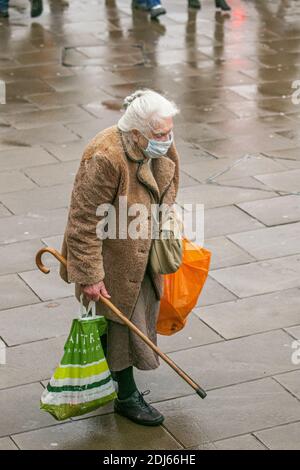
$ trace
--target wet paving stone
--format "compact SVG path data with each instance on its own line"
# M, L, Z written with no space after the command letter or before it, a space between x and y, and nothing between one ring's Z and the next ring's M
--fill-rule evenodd
M6 193L0 196L2 201L9 211L4 212L3 215L10 215L10 212L16 215L22 215L26 214L34 216L36 212L47 210L63 208L68 208L72 188L72 184L66 184L64 181L64 184L55 184L55 187L39 187L36 189Z
M3 437L5 438L0 438L0 450L18 450L18 448L10 437Z
M291 325L297 325L299 321L298 316L300 302L299 289L296 288L257 296L218 304L195 309L195 314L210 327L224 338L229 339L281 328ZM288 333L294 329L287 328Z
M8 390L0 390L0 396L1 408L6 410L7 420L1 420L0 429L0 436L6 436L18 432L23 432L52 424L53 418L39 410L39 402L43 389L42 385L39 383L35 383L17 387ZM6 442L2 441L2 445L4 449L16 447L10 442L6 437ZM26 402L26 406L24 406L24 402Z
M59 234L63 233L67 217L67 209L56 209L58 210L41 211L29 212L29 213L16 216L4 217L1 222L0 229L0 244L7 244L26 240L35 239L40 237Z
M73 296L65 299L58 299L51 301L25 306L13 308L6 310L1 310L1 335L8 346L15 346L56 337L69 334L71 320L76 317L78 310L78 305ZM48 260L44 262L49 266ZM31 328L34 323L35 329Z
M267 200L259 200L252 202L239 204L238 206L253 217L254 217L268 226L272 226L294 222L300 220L300 196L294 195L284 196L277 198Z
M137 428L135 424L130 422L125 418L110 414L105 416L98 416L83 420L77 420L71 423L62 424L34 431L19 434L14 436L15 441L20 449L49 450L57 450L61 449L78 450L99 450L103 449L112 450L124 450L129 449L136 450L140 449L151 450L167 449L174 450L183 448L162 426L153 429L145 427Z
M271 450L300 450L299 438L300 422L298 422L276 427L269 430L266 430L255 433L255 436L267 446Z
M300 282L298 277L300 268L300 255L291 256L272 259L244 265L230 267L217 270L210 273L210 276L239 297L248 297L259 294L277 291L300 286Z
M52 300L58 298L62 298L67 297L73 295L74 291L74 284L69 284L63 283L57 271L57 270L52 269L50 273L46 276L42 277L40 271L38 270L27 271L19 273L20 277L23 279L38 296L41 300Z
M300 252L300 233L300 223L291 223L282 226L265 228L258 231L245 232L238 234L233 234L228 236L230 240L257 259L257 260L268 259L281 256L285 256L295 254Z
M31 180L22 173L17 171L12 171L10 172L1 172L0 177L0 193L4 193L13 192L26 189L32 189L36 187L32 180Z
M0 310L3 309L12 308L18 306L31 304L35 303L39 301L39 299L32 291L23 281L17 274L9 274L0 276L1 295L0 306Z
M58 161L48 152L41 148L37 147L25 148L21 149L21 148L16 147L9 150L7 150L0 152L0 171L11 170L33 166L36 166L37 162L41 165L45 164L54 163Z
M6 353L6 364L1 365L0 386L0 390L44 380L51 377L61 358L63 353L63 347L67 338L66 334L57 338L47 339L43 341L37 341L7 348Z
M162 402L157 408L166 416L165 427L187 447L210 442L214 439L224 439L237 435L279 425L287 424L291 421L299 420L300 412L299 402L280 386L280 385L268 378L211 391L205 402L200 401L199 397L195 395Z

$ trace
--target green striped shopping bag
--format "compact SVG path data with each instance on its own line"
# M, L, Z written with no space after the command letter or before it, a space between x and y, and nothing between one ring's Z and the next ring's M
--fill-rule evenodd
M114 385L101 344L100 336L106 332L107 322L104 316L96 316L96 302L90 302L87 309L83 306L83 300L81 295L79 318L73 320L70 333L64 347L64 354L62 359L41 397L40 408L47 411L59 421L90 412L114 399L116 395Z

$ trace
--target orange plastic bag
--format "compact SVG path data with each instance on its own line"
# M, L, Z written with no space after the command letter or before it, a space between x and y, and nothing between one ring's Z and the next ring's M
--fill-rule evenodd
M163 296L160 302L160 307L157 325L157 333L164 335L171 335L181 330L185 325L188 315L197 303L199 296L207 278L211 256L211 252L199 246L183 237L183 254L182 263L178 270L174 273L164 275L164 287Z

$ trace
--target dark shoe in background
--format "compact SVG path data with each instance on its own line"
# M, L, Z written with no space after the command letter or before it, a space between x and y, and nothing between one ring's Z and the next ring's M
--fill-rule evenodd
M148 391L141 393L137 390L131 395L127 398L123 400L117 398L114 403L114 411L120 415L126 417L135 423L147 426L157 426L161 424L164 420L164 416L160 412L150 405L144 400L143 396L149 393Z
M217 9L221 9L223 11L230 11L231 9L231 8L227 3L225 0L216 0L216 7Z
M41 15L43 11L43 1L41 0L30 0L31 6L31 17L37 17Z
M135 9L144 11L148 11L150 10L147 6L147 1L143 2L136 0L132 0L132 9Z
M9 17L9 13L8 10L0 10L0 18L7 18Z
M151 19L155 20L156 19L161 15L166 14L166 9L160 5L156 5L158 6L155 6L150 9L150 13Z
M188 0L188 7L190 8L197 9L201 9L201 4L199 0Z

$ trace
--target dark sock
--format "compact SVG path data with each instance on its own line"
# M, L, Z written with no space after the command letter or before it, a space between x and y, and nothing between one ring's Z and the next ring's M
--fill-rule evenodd
M137 387L133 375L133 367L131 366L127 368L120 371L111 371L112 378L118 382L118 398L122 400L128 398L133 392L137 390ZM105 357L107 357L108 343L107 345L108 339L107 332L101 336L101 342L103 350Z
M127 398L131 395L137 390L137 386L136 386L133 374L133 367L131 366L127 368L120 371L114 372L114 374L118 383L118 399L123 400Z

